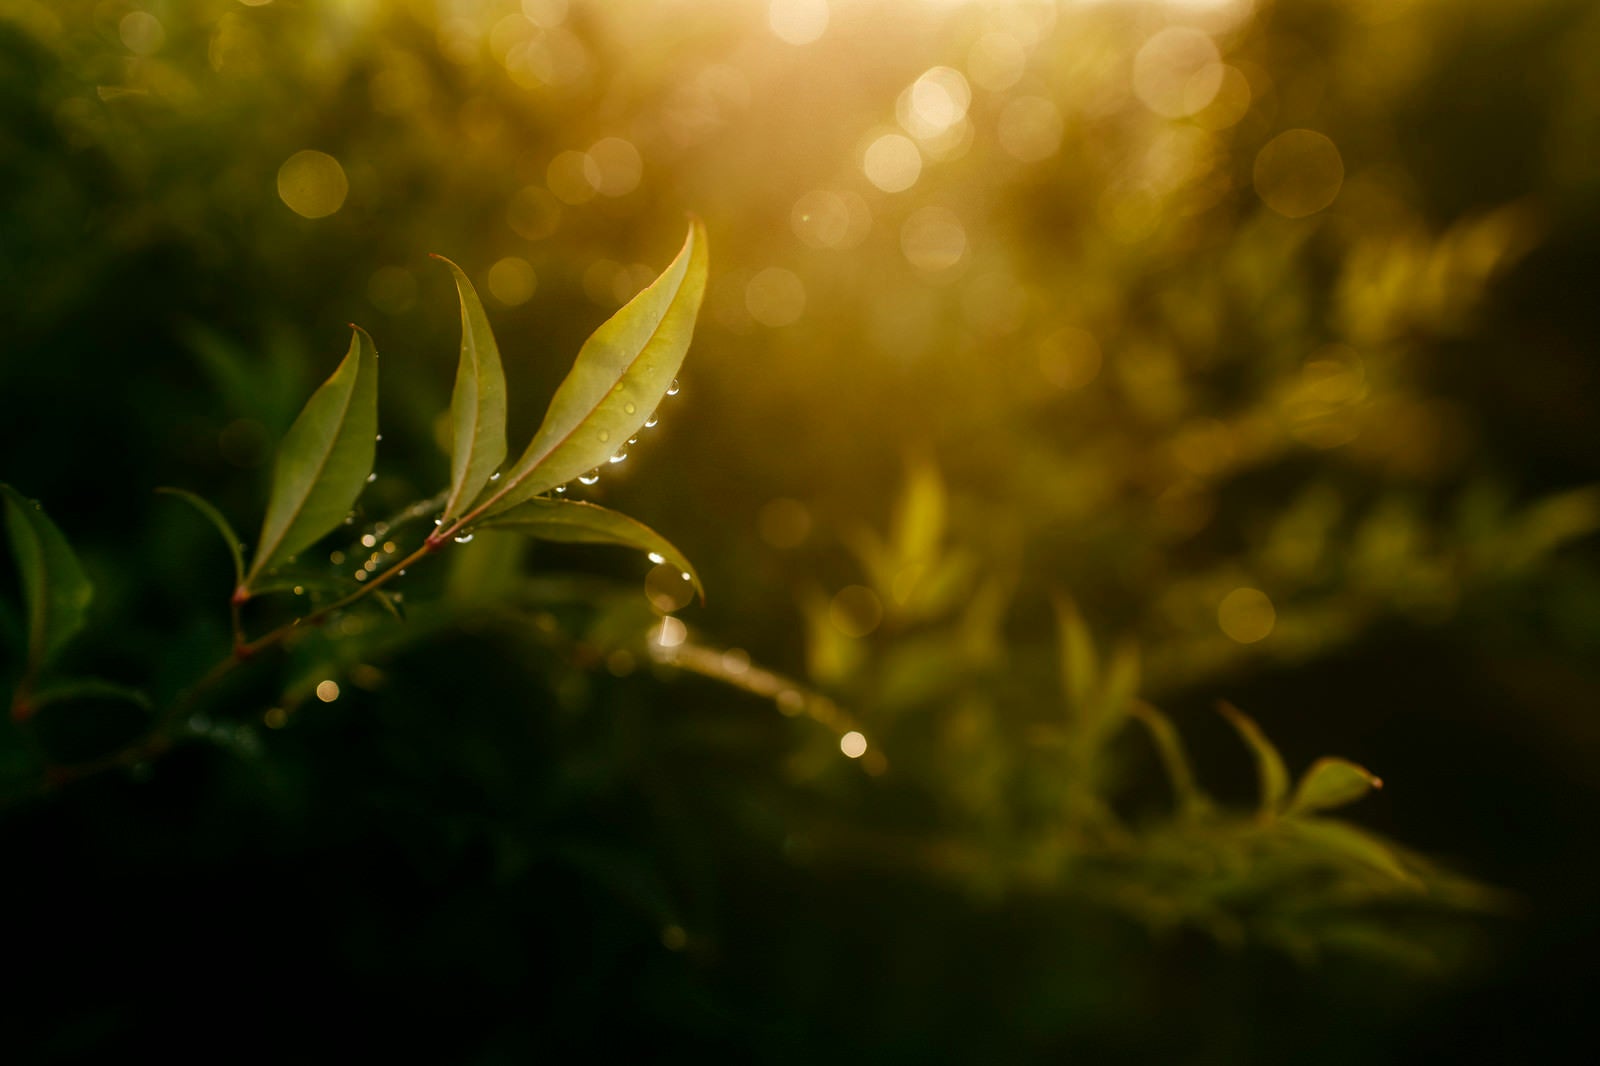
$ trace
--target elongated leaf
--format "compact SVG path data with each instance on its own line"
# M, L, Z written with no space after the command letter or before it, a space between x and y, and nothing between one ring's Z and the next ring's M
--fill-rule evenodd
M1281 810L1289 786L1289 775L1278 751L1253 720L1231 704L1224 701L1218 704L1218 709L1229 721L1251 749L1257 764L1259 783L1261 812L1265 815L1274 815Z
M1382 781L1362 767L1346 760L1335 758L1323 758L1316 761L1303 776L1285 811L1285 816L1310 814L1343 806L1362 798L1373 790L1382 788Z
M10 486L0 483L0 493L4 496L8 537L19 568L28 617L28 673L31 678L83 627L93 590L79 560L56 525L44 513L39 504L24 497Z
M1141 660L1138 645L1130 641L1123 641L1112 651L1098 699L1097 717L1102 727L1111 727L1120 723L1130 711L1130 704L1137 697L1141 682Z
M1350 824L1334 819L1311 818L1280 823L1282 828L1331 852L1372 868L1414 889L1421 890L1425 887L1421 878L1411 870L1401 856L1383 840Z
M704 590L698 575L686 557L663 536L631 517L590 503L536 498L484 521L479 528L514 530L536 538L554 542L611 544L635 548L652 555L653 561L667 562L687 575L703 602Z
M234 566L236 586L244 583L244 567L241 541L227 520L218 509L202 497L186 490L169 487L162 487L154 490L159 493L173 496L187 503L210 521L220 533L228 548Z
M1147 729L1168 777L1179 812L1184 814L1197 813L1210 805L1198 787L1182 739L1168 717L1156 708L1136 699L1129 708L1130 713Z
M434 255L451 269L458 292L462 324L461 349L451 406L452 433L452 480L442 519L447 522L462 514L506 458L506 384L498 348L480 298L465 273L453 261Z
M544 420L525 452L507 473L500 488L483 502L489 513L500 512L605 464L644 424L675 379L689 345L705 287L707 268L706 236L701 222L694 220L682 250L664 273L607 321L584 344L571 371L556 391Z
M373 469L377 428L377 354L369 335L355 327L349 350L335 373L314 393L286 434L278 453L270 499L259 543L244 585L252 587L260 575L293 556L342 523Z
M53 682L41 688L31 699L32 707L36 710L50 704L67 700L87 698L119 700L132 703L146 710L151 709L151 701L142 691L124 685L96 678L80 678Z
M1091 634L1073 602L1065 597L1057 597L1056 604L1060 645L1060 662L1063 690L1070 712L1075 716L1087 716L1097 684L1098 660Z

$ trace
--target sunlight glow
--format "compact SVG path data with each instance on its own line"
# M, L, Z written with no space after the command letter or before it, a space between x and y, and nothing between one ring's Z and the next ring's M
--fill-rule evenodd
M1338 195L1343 184L1345 171L1341 155L1333 141L1322 133L1306 129L1293 129L1280 134L1263 147L1256 157L1253 174L1255 190L1270 209L1288 218L1301 218L1315 213L1331 205Z
M1244 644L1256 643L1266 638L1273 630L1276 620L1275 608L1268 597L1258 589L1243 587L1229 592L1220 603L1218 609L1218 623L1225 634L1236 642Z
M282 201L295 213L309 219L318 219L334 214L342 207L349 192L349 183L343 168L335 158L323 152L307 149L296 153L283 163L277 175L277 190Z
M781 40L795 46L808 44L820 38L828 26L830 15L828 0L771 0L768 15L768 22L772 32Z
M909 138L901 134L887 133L876 138L867 148L863 157L862 169L870 182L884 192L901 192L913 186L922 174L922 158L916 144Z

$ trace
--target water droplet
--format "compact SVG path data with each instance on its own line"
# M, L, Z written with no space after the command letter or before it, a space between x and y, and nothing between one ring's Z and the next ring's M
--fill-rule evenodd
M638 444L637 443L639 439L636 435L629 438L627 442L630 445Z
M437 518L433 521L436 528L443 525L442 519Z
M635 413L637 409L636 404L631 401L627 401L624 405L624 410L626 414L631 415Z
M646 555L649 561L655 564L661 564L665 562L664 556L656 552L650 552Z
M598 482L600 476L598 468L578 477L579 482L585 485L592 485Z
M657 411L652 413L643 424L644 428L653 428L658 424L659 418Z
M354 520L353 514L348 516L343 520L343 524L348 526L353 524Z
M501 476L501 471L496 471L491 475L489 479L491 482L499 480Z
M375 440L379 442L383 441L383 436L381 433L376 435Z
M377 475L374 471L373 473L369 474L366 480L368 484L375 482L377 479Z
M679 393L681 387L678 379L674 378L666 391L666 396L674 396Z
M609 431L601 429L597 434L598 440L603 443L609 441L610 437Z
M293 593L298 596L300 595L304 595L304 590L303 586L296 585L293 589Z
M474 538L474 534L470 533L465 533L454 538L456 543L464 544L471 542Z
M564 484L555 487L554 492L557 494L565 494L567 491L567 486Z
M692 580L691 574L687 572L680 572L681 580L688 581Z
M627 453L625 449L618 449L620 450L608 459L609 464L615 464L623 462L627 457Z
M398 571L398 576L404 577L406 573L406 569L402 569ZM393 594L395 599L399 599L399 594Z

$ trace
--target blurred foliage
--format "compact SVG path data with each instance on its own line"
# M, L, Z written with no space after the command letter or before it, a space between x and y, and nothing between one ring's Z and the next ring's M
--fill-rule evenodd
M165 707L229 647L228 560L201 519L149 489L182 484L246 529L264 500L270 455L356 320L385 352L377 473L337 554L423 522L412 502L449 482L447 403L459 338L445 254L484 292L509 380L511 436L526 439L583 338L662 269L691 210L711 233L711 278L682 389L629 459L571 493L640 515L697 562L709 602L691 607L676 565L649 571L583 546L524 547L493 531L407 579L404 625L367 603L230 683L186 724L197 744L7 811L11 883L12 913L55 914L17 947L39 978L11 1000L21 1060L57 1061L161 1030L126 961L157 951L266 995L310 954L318 991L359 984L428 1031L414 1046L391 1024L375 1041L480 1062L657 1040L736 1057L1044 1058L1078 1050L1105 1061L1413 1060L1472 1017L1520 1016L1499 1038L1529 1057L1564 1000L1534 993L1593 944L1596 866L1576 828L1596 804L1600 492L1593 280L1600 234L1600 12L1584 0L719 1L610 4L575 0L0 0L0 446L6 480L45 503L97 588L87 636L65 651L70 674L123 679ZM65 762L116 749L148 722L135 702L81 695L0 730L0 773L31 781L38 745ZM1345 819L1295 806L1265 734L1337 794L1360 776L1312 757L1335 750L1382 771L1390 786ZM24 676L22 590L0 574L0 678ZM61 901L107 877L127 886L120 908L84 912ZM1479 887L1393 839L1446 853L1520 900ZM263 925L216 950L202 929L244 911ZM341 596L319 563L294 577L314 607ZM1337 1011L1361 1019L1307 1050ZM1263 719L1205 712L1223 696ZM251 627L287 619L258 604Z

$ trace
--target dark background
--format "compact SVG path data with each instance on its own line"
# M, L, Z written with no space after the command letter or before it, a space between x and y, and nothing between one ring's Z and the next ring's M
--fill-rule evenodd
M880 777L838 757L836 731L730 685L649 662L638 560L597 550L540 548L516 568L515 603L487 594L464 557L417 572L409 629L316 640L233 681L204 707L172 754L39 796L16 781L0 820L4 1059L76 1062L145 1047L186 1058L380 1055L474 1063L629 1054L738 1060L1269 1062L1549 1061L1582 1036L1596 940L1600 579L1588 486L1600 479L1593 415L1600 210L1600 21L1586 3L1259 4L1235 21L1176 5L839 5L820 41L794 48L772 37L761 4L572 5L559 24L504 27L516 5L468 5L458 25L423 4L144 5L164 29L153 52L124 4L0 5L0 477L44 502L97 583L90 629L63 666L144 686L162 706L227 649L227 559L202 521L149 490L170 483L205 493L252 539L275 442L360 321L384 351L378 472L363 522L431 493L448 477L434 422L447 405L459 328L447 277L425 255L450 254L488 292L490 264L515 255L538 274L531 299L488 302L510 377L515 452L584 338L622 299L599 260L664 266L690 209L707 219L714 272L680 397L596 497L665 531L702 569L710 601L681 612L695 635L834 697L890 760ZM1233 805L1251 802L1249 758L1208 707L1222 696L1255 714L1295 771L1332 752L1376 769L1387 784L1350 817L1515 898L1507 912L1463 917L1416 908L1371 918L1384 937L1435 946L1428 965L1382 950L1327 950L1306 961L1250 930L1237 944L1198 923L1165 930L1060 878L1010 879L1005 858L1032 824L983 766L1019 766L1058 705L1051 592L1070 592L1105 645L1125 633L1145 650L1145 696L1174 717L1208 788ZM1011 590L992 662L945 671L981 576L924 618L891 613L844 668L827 664L829 597L848 584L881 588L858 557L862 529L883 530L918 463L938 467L949 503L940 552ZM893 195L862 178L859 146L895 124L895 95L935 64L960 68L985 32L1029 42L1027 72L1008 90L972 89L972 146ZM1251 109L1233 125L1154 116L1126 86L1139 43L1169 23L1201 26L1251 83ZM507 211L555 154L625 136L645 159L637 190L555 207L560 223L536 238ZM1256 153L1292 128L1317 128L1339 145L1345 184L1323 212L1286 220L1252 186ZM1367 375L1345 444L1308 446L1289 405L1306 360L1331 342L1359 351ZM114 748L144 727L128 706L81 701L40 716L31 743L65 762ZM277 167L304 147L339 158L351 190L336 214L302 219L275 192ZM811 188L856 192L873 213L861 244L817 249L790 226L793 202ZM913 209L953 209L967 229L965 259L933 277L908 266L899 234ZM998 134L1007 100L1023 94L1057 101L1065 132L1048 158L1017 160ZM1273 529L1311 491L1339 501L1313 564L1273 563ZM1037 355L1064 324L1092 331L1105 363L1084 389L1052 386ZM1238 645L1217 628L1215 599L1236 584L1268 590L1279 623L1260 644ZM807 295L794 322L763 325L748 284L769 266L791 271ZM507 38L585 57L576 72L539 85L508 75ZM1207 129L1189 180L1167 185L1142 171L1173 127ZM812 529L792 548L762 533L772 499L799 501ZM21 669L15 575L0 567L5 674ZM990 857L951 871L902 858L956 840ZM1138 188L1150 220L1130 237L1107 202ZM1190 443L1219 427L1225 461L1193 467ZM1148 751L1117 749L1124 781L1154 779ZM1174 490L1207 502L1199 525L1168 520ZM921 697L895 697L894 669L936 679ZM407 300L373 281L383 267L412 278ZM308 698L317 679L338 676L337 702ZM1134 785L1136 817L1165 800ZM986 726L941 748L976 713Z

